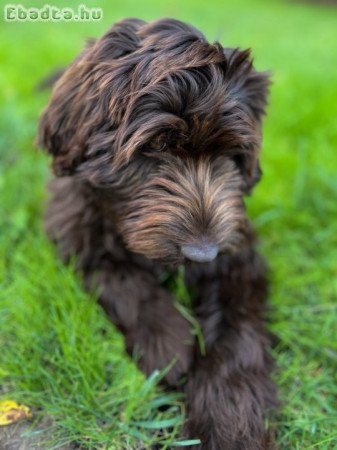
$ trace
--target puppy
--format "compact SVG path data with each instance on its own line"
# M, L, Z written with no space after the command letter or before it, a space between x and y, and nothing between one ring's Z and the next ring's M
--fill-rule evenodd
M254 450L275 448L270 435L263 425L268 410L275 404L275 388L270 378L272 362L267 350L270 339L264 327L263 318L267 289L264 265L256 252L254 234L246 213L243 200L260 178L259 151L261 140L261 121L264 114L269 84L267 75L254 70L249 52L208 43L202 33L191 26L173 19L164 19L148 23L133 18L116 23L102 38L90 42L56 83L50 100L40 119L37 143L53 156L52 168L56 176L51 185L52 195L46 212L46 230L65 262L75 254L78 269L83 275L86 288L100 290L99 301L113 322L124 334L128 352L138 351L140 368L147 374L175 362L165 378L168 384L181 386L186 395L188 416L184 431L186 437L199 438L202 443L195 448L214 450ZM175 274L179 265L185 265L186 285L195 291L194 312L202 329L205 349L202 353L191 332L191 324L175 309L173 296L161 282L163 273Z

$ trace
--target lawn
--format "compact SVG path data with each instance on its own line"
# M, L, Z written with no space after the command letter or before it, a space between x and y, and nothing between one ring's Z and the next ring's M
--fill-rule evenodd
M146 380L123 350L123 339L105 317L92 298L81 289L81 283L71 267L64 267L44 235L42 218L49 159L34 148L33 142L39 113L47 101L48 92L36 92L35 85L54 68L68 63L79 51L86 37L101 35L113 21L128 16L137 16L148 20L167 15L188 21L202 29L210 40L220 40L224 46L253 47L257 68L272 70L273 83L268 114L265 124L262 162L264 178L246 204L260 236L260 249L269 261L271 285L270 307L268 313L269 327L278 337L278 343L272 351L277 361L276 379L282 404L279 415L273 421L280 450L337 450L337 8L286 1L172 0L118 0L101 2L97 0L86 5L103 7L104 20L93 23L7 23L0 19L0 358L0 398L19 400L32 407L36 422L47 413L53 418L53 431L48 433L45 449L59 448L68 442L77 442L82 449L103 448L112 450L150 448L155 442L162 448L172 448L179 439L179 427L184 417L184 409L181 397L163 392L157 385L159 373ZM42 6L45 1L20 1L27 6ZM184 290L177 280L177 295L184 296ZM53 5L68 6L69 2L54 1Z

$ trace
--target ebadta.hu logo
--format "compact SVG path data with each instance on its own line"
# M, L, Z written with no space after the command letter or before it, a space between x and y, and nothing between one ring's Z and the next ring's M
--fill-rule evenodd
M26 7L20 4L6 4L4 7L4 20L8 22L27 21L98 21L103 19L103 12L102 8L96 8L90 7L90 8L83 4L79 5L76 9L68 7L60 8L56 6L47 4L40 8L33 7Z

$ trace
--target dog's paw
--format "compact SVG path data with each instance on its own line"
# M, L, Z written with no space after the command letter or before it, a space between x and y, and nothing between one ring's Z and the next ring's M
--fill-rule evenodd
M127 348L129 352L134 354L138 362L139 366L148 376L156 370L168 369L163 379L169 384L174 386L178 384L182 376L188 372L192 360L194 339L191 332L189 324L174 307L171 302L169 303L154 304L155 313L150 315L145 315L144 319L138 324L138 328L126 334L126 338Z
M230 362L228 357L227 363L216 371L209 360L201 367L190 376L185 387L188 417L183 430L183 437L187 439L199 438L201 443L193 447L194 450L276 450L274 438L272 429L265 430L264 419L266 412L266 405L261 396L266 393L265 389L266 385L262 383L262 388L248 382L255 376L252 372L247 379L237 372L230 376L222 376L228 369Z
M212 428L210 425L209 429L209 433L202 439L200 443L190 447L193 450L277 450L277 447L275 443L270 437L268 433L266 435L255 437L242 437L238 439L232 441L228 440L228 437L219 435L218 432L212 433ZM192 435L190 434L188 429L185 429L184 438L196 438L195 433Z

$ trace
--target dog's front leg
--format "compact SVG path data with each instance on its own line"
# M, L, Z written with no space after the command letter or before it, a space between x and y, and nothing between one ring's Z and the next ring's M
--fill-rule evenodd
M140 367L146 374L150 374L156 369L160 370L172 363L174 364L165 377L166 382L173 385L179 381L180 376L187 372L190 364L193 344L193 340L188 323L175 308L170 294L157 284L154 275L131 264L119 265L108 262L99 269L86 275L86 284L89 289L94 288L98 290L100 303L111 319L124 334L128 352L136 355Z
M198 286L200 294L197 311L204 333L206 354L198 358L195 368L189 380L186 388L189 416L186 424L187 434L191 437L199 437L202 443L198 448L210 450L259 450L276 448L269 434L265 429L266 412L276 403L275 387L269 377L272 366L272 360L266 349L269 344L269 337L264 328L262 318L266 293L266 285L263 266L254 251L250 250L244 256L223 258L215 273L210 272L202 277Z

